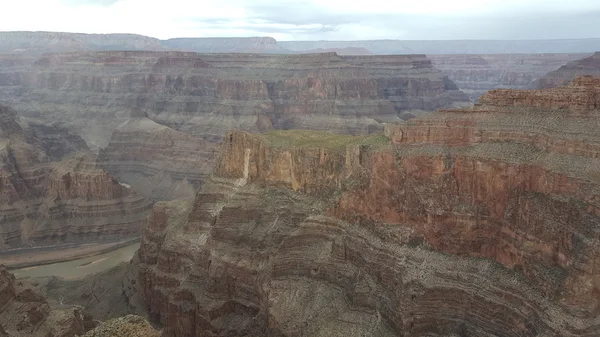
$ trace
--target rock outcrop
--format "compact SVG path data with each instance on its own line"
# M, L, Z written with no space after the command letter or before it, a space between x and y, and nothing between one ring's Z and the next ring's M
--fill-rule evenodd
M594 55L584 58L574 60L561 67L556 70L550 72L538 80L535 84L538 89L552 88L566 85L578 76L587 75L600 76L600 52L596 52Z
M139 283L152 318L164 326L163 336L298 336L597 336L600 332L599 248L600 234L600 134L597 127L600 109L589 104L588 94L599 91L596 80L584 77L568 87L546 92L491 91L475 108L443 111L395 125L387 125L385 135L347 136L310 131L291 131L254 135L239 131L227 134L216 170L192 201L184 200L157 203L143 233L139 259ZM557 104L555 96L575 106Z
M213 141L220 141L228 129L237 128L252 131L299 128L332 130L336 132L361 133L382 130L382 122L400 121L421 112L468 103L468 98L423 55L371 56L340 56L334 53L294 55L228 54L198 54L187 52L160 52L112 51L44 55L29 64L18 63L0 68L0 97L26 117L33 117L52 122L62 122L83 136L93 151L106 147L114 129L127 120L131 109L142 109L153 121Z
M549 110L565 110L575 114L587 115L596 112L600 107L600 77L586 76L582 76L573 80L567 87L563 87L546 90L530 90L516 91L504 89L493 90L484 95L480 99L480 103L490 106L511 107L525 107Z
M123 317L111 320L103 323L94 329L86 333L83 337L160 337L161 333L153 328L144 318L133 315L128 315Z
M85 141L80 135L72 132L67 128L57 123L47 124L34 119L20 118L19 121L25 135L26 142L33 144L40 148L53 160L59 160L77 152L89 152L90 150Z
M85 333L84 320L79 309L71 308L51 310L51 309L43 294L33 286L21 281L17 281L13 275L6 271L4 267L0 265L0 336L17 337L74 337Z
M483 94L490 90L499 88L514 89L530 89L535 87L539 78L571 61L583 58L590 54L499 54L493 55L484 54L480 55L428 55L436 68L442 70L451 80L455 82L462 91L468 94L471 100L475 101Z
M147 197L162 200L193 197L203 181L215 165L218 145L180 131L156 123L141 113L132 117L116 129L108 146L100 152L98 159L99 165L120 181L126 182L138 192Z
M17 122L11 109L1 107L0 112L0 249L94 240L117 239L138 236L139 229L151 207L151 202L121 184L103 170L97 167L94 155L83 153L74 153L67 155L72 150L79 150L81 139L69 133L63 138L62 133L55 128L40 128L38 124L30 129L23 129Z

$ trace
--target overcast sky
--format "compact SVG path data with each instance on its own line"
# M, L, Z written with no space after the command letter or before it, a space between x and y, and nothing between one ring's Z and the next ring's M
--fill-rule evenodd
M93 33L135 33L164 39L176 37L195 37L270 36L280 40L341 40L374 39L540 39L567 38L600 38L600 0L366 0L180 0L3 0L1 7L3 15L0 25L0 30L36 30Z

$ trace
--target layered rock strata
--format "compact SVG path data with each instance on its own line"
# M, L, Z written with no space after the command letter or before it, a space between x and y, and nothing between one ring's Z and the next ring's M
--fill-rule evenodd
M118 239L138 236L139 229L151 207L151 203L128 187L121 184L106 172L98 167L94 156L86 153L74 153L59 161L54 161L55 157L62 157L73 148L57 146L61 144L73 145L74 141L82 139L73 137L61 138L59 133L53 135L51 142L47 142L48 130L41 134L38 128L23 131L10 109L2 107L0 111L0 249L95 240Z
M82 135L92 150L106 147L114 129L128 119L129 112L133 107L145 111L151 119L161 124L214 141L219 141L228 129L237 128L252 131L299 128L332 130L337 132L360 133L382 130L382 122L400 121L420 112L465 103L469 99L423 55L415 55L343 57L333 53L293 55L229 54L198 54L187 52L146 52L126 51L47 54L27 64L17 63L0 67L0 100L4 100L25 116L60 122Z
M218 145L200 138L156 123L139 111L116 129L108 146L100 152L98 159L99 165L120 181L126 182L141 194L147 197L162 200L189 197L193 197L196 191L214 166L216 159Z
M539 79L548 73L568 63L585 57L590 54L498 54L492 55L488 54L476 55L428 55L435 67L441 70L453 81L457 84L462 91L468 94L471 100L475 101L483 94L490 90L499 88L514 89L528 89L536 87Z
M232 131L223 142L223 153L214 173L192 201L183 200L157 203L144 231L139 258L139 282L152 318L164 325L164 336L365 336L597 336L600 332L598 273L600 220L599 133L596 127L600 114L598 107L580 103L573 107L542 102L559 94L565 102L588 102L587 94L600 92L596 80L585 78L552 93L492 91L480 105L471 109L443 111L386 128L385 134L357 137L305 131L272 132L261 136ZM529 96L516 105L511 97Z
M579 76L585 75L600 76L600 52L596 52L594 55L584 58L574 60L561 67L556 70L550 72L536 81L537 87L538 89L552 88L565 85L574 79Z
M16 280L14 276L8 272L0 264L0 336L15 337L74 337L85 333L85 322L80 310L76 308L51 309L43 294L32 285Z

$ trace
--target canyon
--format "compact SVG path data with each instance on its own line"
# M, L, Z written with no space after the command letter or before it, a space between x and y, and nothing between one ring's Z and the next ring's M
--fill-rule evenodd
M83 136L91 149L106 148L114 128L128 119L131 109L140 109L158 123L213 141L219 141L228 129L237 128L252 131L297 128L330 129L337 132L358 133L381 130L381 123L399 121L416 113L468 102L468 98L423 55L367 56L340 56L334 53L295 55L235 54L201 54L178 52L111 51L101 52L55 54L26 58L5 56L0 72L0 100L20 111L22 115L62 123Z
M549 73L542 77L536 82L537 86L536 87L540 89L549 88L566 85L569 82L578 76L587 75L600 76L600 52L597 52L588 57L572 61Z
M70 337L83 334L92 323L89 317L84 317L79 308L51 309L44 295L32 284L26 281L19 281L4 268L0 265L0 336L5 337Z
M333 52L316 54L289 55L241 54L197 54L192 52L128 51L82 52L20 56L3 55L0 59L0 99L15 108L21 116L59 125L81 135L93 152L99 152L98 166L147 198L161 200L192 196L214 165L219 142L228 130L235 129L258 132L280 129L312 129L354 134L382 131L384 122L397 122L440 108L470 105L468 97L423 55L366 56L356 55L341 56Z
M129 34L102 35L37 32L0 32L0 101L12 107L0 105L0 337L275 336L465 336L589 337L600 335L600 79L599 74L599 40L527 41L314 41L284 42L269 38L187 38L164 40ZM36 264L58 262L61 257L71 261L38 268ZM29 260L32 255L44 255L46 260ZM129 263L121 263L138 249Z
M534 89L538 87L539 80L551 72L556 70L570 62L576 62L589 56L591 54L514 54L506 53L504 54L466 54L428 55L435 67L443 71L452 81L456 83L463 92L467 93L472 101L476 101L482 95L490 90L501 88L514 89ZM574 75L560 84L565 85L576 77ZM593 75L593 72L581 72L577 75Z
M600 78L581 77L562 88L525 91L502 89L490 91L472 108L442 110L397 124L387 124L383 133L357 136L302 130L276 131L260 134L232 130L226 137L215 169L194 198L156 203L143 231L141 247L131 263L138 272L137 284L153 321L163 324L163 336L364 336L596 336L600 332L598 271L600 230L600 134L597 126L599 117Z
M0 250L102 240L121 240L125 238L138 236L140 227L152 206L150 201L118 182L98 166L94 155L90 153L82 138L57 125L46 125L40 121L21 120L13 109L0 105Z

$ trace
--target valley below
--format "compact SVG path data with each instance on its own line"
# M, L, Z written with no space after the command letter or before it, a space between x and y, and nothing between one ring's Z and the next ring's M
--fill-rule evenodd
M19 264L24 264L22 257L19 257L13 265L18 267L10 270L17 278L58 277L65 279L79 279L96 273L105 271L114 267L123 262L129 262L139 247L139 243L124 242L126 243L107 245L98 245L101 247L80 247L69 250L62 249L55 252L44 252L33 255L39 257L42 253L46 260L41 264L38 262L26 262L31 266L27 267L19 267ZM11 260L2 257L3 261L7 261L7 266L11 267Z
M78 244L65 244L46 247L40 247L28 249L26 248L4 251L0 252L0 257L2 264L10 270L29 269L47 265L48 274L42 276L52 276L52 265L63 262L77 261L82 261L89 258L107 254L117 250L123 247L134 246L139 239L131 239L112 242L105 242ZM72 265L80 265L76 262ZM15 272L16 276L19 273ZM56 276L62 276L57 274Z

